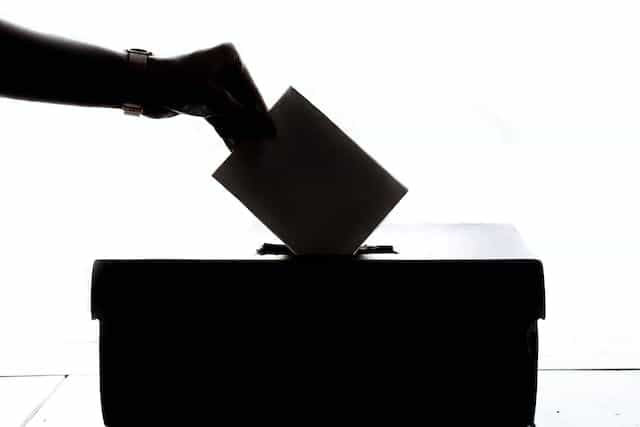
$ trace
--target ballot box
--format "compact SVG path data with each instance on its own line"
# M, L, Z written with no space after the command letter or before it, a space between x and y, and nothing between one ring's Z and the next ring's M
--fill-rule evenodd
M254 236L246 235L246 256L225 249L217 259L143 259L95 261L92 279L92 315L100 324L100 387L103 416L106 426L173 425L397 425L426 425L445 419L448 425L528 426L534 424L538 349L537 320L545 317L543 263L529 253L514 226L498 224L382 226L354 256L288 256L287 248Z

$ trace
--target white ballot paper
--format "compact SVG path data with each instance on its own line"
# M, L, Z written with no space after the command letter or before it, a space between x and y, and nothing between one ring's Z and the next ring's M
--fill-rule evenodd
M242 203L297 255L352 255L406 193L407 189L402 185L296 90L290 87L270 111L276 130L276 137L260 141L249 141L239 144L212 176Z

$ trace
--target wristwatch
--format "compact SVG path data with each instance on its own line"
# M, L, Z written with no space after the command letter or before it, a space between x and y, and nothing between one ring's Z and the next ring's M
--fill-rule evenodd
M126 50L127 56L127 64L133 84L130 86L134 89L134 92L143 93L141 86L144 82L144 75L147 68L148 58L153 55L151 52L141 49L134 48ZM140 116L143 111L143 105L133 102L127 102L122 105L125 114L129 115Z

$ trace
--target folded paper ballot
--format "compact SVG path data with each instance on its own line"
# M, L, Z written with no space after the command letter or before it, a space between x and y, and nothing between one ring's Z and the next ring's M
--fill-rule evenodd
M394 178L295 89L289 88L270 111L276 130L276 137L260 141L246 141L238 146L212 175L297 255L352 255L406 193L407 189Z

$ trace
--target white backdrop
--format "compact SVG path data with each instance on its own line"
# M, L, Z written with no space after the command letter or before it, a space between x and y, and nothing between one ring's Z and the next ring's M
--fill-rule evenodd
M398 1L388 2L216 1L4 1L0 16L21 25L117 49L140 46L160 55L178 54L228 41L235 43L270 105L291 84L298 89L411 189L388 222L513 222L546 265L548 318L541 326L541 368L640 366L638 291L640 273L636 268L640 231L636 184L639 178L640 104L639 6L633 1ZM64 107L0 99L0 348L27 343L95 340L89 313L89 277L92 260L103 257L206 257L217 247L256 223L252 216L209 176L226 155L225 147L205 121L183 117L160 121L125 117L118 111Z

